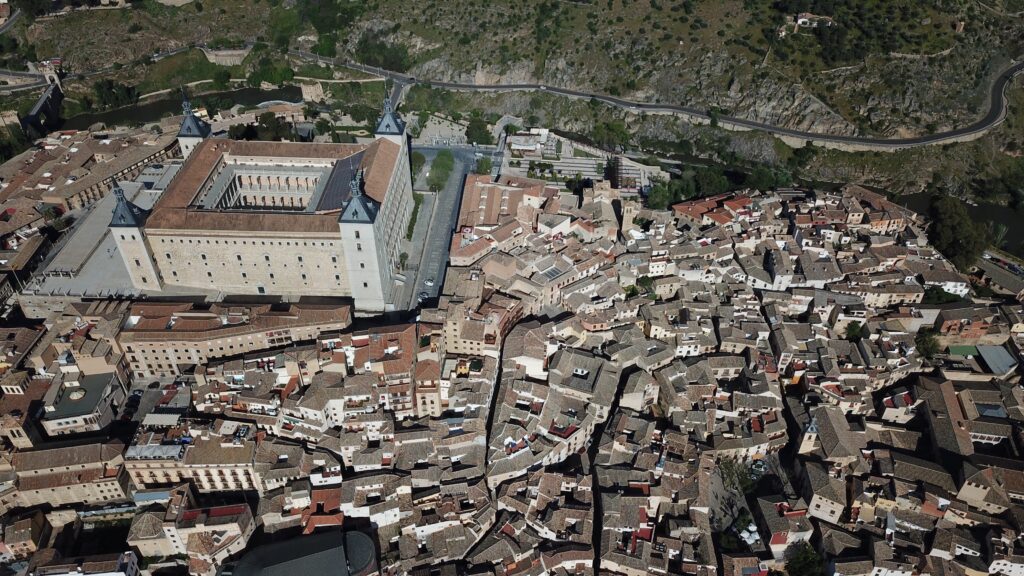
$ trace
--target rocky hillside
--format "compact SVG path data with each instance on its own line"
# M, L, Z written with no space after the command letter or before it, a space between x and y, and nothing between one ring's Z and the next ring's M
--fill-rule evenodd
M983 112L990 76L1014 57L1024 55L1024 18L1001 15L975 1L961 0L776 1L704 0L594 0L590 2L527 1L489 1L485 10L474 0L430 0L417 4L380 2L358 26L393 30L385 40L408 46L413 70L418 76L465 82L541 82L639 99L701 106L783 126L839 134L911 135L966 123ZM791 23L792 9L831 7L834 17L806 27Z
M199 0L178 8L164 7L153 0L139 0L128 9L79 12L70 16L40 19L23 31L40 58L60 56L78 73L112 65L146 65L143 56L200 42L259 40L274 48L297 47L413 72L421 78L484 83L539 82L642 100L692 105L792 128L836 134L914 135L966 124L984 112L990 78L1011 59L1024 56L1024 15L1009 12L1020 0L778 0L425 0L418 2L391 0Z

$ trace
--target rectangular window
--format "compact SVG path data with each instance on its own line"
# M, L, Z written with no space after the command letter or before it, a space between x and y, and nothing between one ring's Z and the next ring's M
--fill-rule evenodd
M362 250L361 243L357 243L356 246L357 251L361 251Z
M360 239L360 233L359 231L355 231L355 237L356 239Z

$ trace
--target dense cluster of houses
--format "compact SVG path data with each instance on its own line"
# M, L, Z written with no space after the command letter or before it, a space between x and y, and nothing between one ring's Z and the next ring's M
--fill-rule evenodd
M1012 299L972 299L970 282L928 245L921 220L875 193L853 186L832 193L797 190L734 193L677 204L668 211L647 210L639 197L599 182L578 194L527 177L468 177L441 297L412 322L354 323L348 306L96 301L73 303L38 326L8 330L0 380L0 513L5 515L0 559L29 573L88 572L90 563L131 576L171 565L213 576L259 541L342 530L372 534L380 574L571 575L592 573L751 576L785 568L795 554L818 554L828 575L1024 574L1024 462L1021 458L1024 392L1019 379L1024 309ZM98 518L126 528L125 544L116 557L76 560L60 549L57 533L89 531Z

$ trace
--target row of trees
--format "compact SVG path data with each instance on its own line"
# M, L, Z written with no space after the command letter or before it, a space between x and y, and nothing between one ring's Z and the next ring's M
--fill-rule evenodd
M431 165L429 174L427 181L430 190L437 192L444 188L454 167L454 156L450 150L445 149L438 152L435 157Z
M294 139L292 125L279 119L273 112L265 112L258 117L256 125L244 124L238 124L230 127L228 133L229 137L236 140L278 141L284 138Z
M93 108L102 110L122 107L134 104L138 101L139 94L136 88L110 79L104 79L94 82L93 87L93 92L95 100L91 102Z

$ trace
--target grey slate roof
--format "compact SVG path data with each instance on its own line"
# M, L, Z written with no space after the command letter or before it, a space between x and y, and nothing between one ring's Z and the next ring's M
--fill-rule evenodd
M393 109L391 103L390 98L386 98L384 102L384 110L375 130L375 135L401 135L405 133L405 123L397 113Z
M353 176L349 184L349 195L347 203L344 208L339 219L340 223L374 223L379 209L379 204L362 192L362 174L357 172Z
M234 566L221 571L221 576L292 576L296 574L329 574L345 576L367 573L377 554L374 544L369 537L360 532L349 531L345 532L327 532L292 539L256 548L249 552Z
M191 137L206 138L212 131L210 125L193 114L191 104L187 97L183 99L183 117L181 126L179 130L178 137Z
M113 191L117 201L115 207L112 213L110 227L118 227L141 228L151 211L142 208L130 201L126 198L122 189L116 186Z

